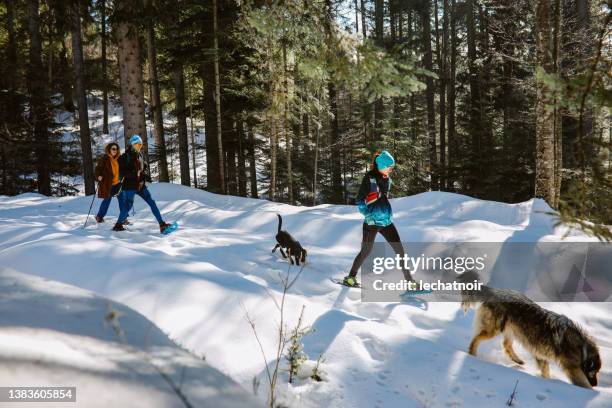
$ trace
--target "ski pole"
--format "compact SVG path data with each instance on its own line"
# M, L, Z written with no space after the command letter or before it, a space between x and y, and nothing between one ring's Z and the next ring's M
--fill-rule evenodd
M118 191L114 196L115 197L120 196L118 195L122 192L123 188L123 181L125 177L124 177L120 180L119 185L120 183L120 187Z
M84 230L88 221L89 215L90 215L94 200L95 200L96 195L99 183L96 183L94 187L94 192L87 216L86 220L84 224L83 228Z

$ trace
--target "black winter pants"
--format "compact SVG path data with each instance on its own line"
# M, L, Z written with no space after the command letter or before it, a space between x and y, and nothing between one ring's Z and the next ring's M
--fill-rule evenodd
M376 236L376 234L380 232L386 240L400 257L404 258L404 250L397 230L393 223L385 227L376 226L363 223L361 249L357 256L355 257L349 276L355 277L362 264L372 250ZM409 281L412 280L409 270L403 270L404 278Z

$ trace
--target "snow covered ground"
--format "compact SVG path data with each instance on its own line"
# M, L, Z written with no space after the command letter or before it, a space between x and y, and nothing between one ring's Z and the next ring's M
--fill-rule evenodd
M0 274L0 359L2 366L0 373L0 385L13 387L34 386L51 386L76 387L76 405L86 407L184 407L183 403L172 387L178 387L183 396L195 406L226 406L243 407L246 400L257 406L257 401L240 386L199 358L179 347L145 317L126 307L79 288L2 268ZM14 406L14 403L1 402L0 406ZM65 402L55 406L66 406Z
M359 291L335 285L328 279L345 275L360 245L361 217L353 206L294 207L265 201L215 195L173 184L153 184L150 188L166 220L179 222L181 229L169 236L160 236L155 221L143 201L137 199L130 232L114 233L110 230L118 209L114 202L106 224L83 227L90 197L49 198L34 194L0 198L0 264L17 272L1 271L0 336L3 345L2 362L20 354L21 341L33 328L41 334L31 340L54 342L59 337L87 336L73 352L101 343L100 361L64 353L60 346L48 348L47 358L68 367L110 366L123 346L89 322L83 327L76 323L50 326L26 300L22 309L9 295L10 281L25 289L43 291L44 308L58 313L62 319L79 319L61 308L78 293L80 305L102 296L137 311L121 322L127 332L142 333L147 318L164 333L155 331L159 346L167 344L163 333L252 392L254 375L261 381L257 398L265 403L265 371L259 348L245 317L246 311L254 319L266 356L274 356L279 312L276 305L282 290L278 276L287 270L287 263L271 253L277 226L276 213L282 213L285 227L308 249L309 262L287 296L285 311L289 327L294 326L304 304L305 322L316 330L302 339L309 366L323 353L323 382L308 379L308 369L294 385L287 385L285 372L280 381L281 402L292 407L503 407L517 382L516 407L612 407L612 303L549 304L544 306L575 319L598 341L603 362L598 387L591 391L571 385L557 367L553 367L551 380L539 378L535 363L519 345L516 352L527 360L525 367L516 367L501 351L499 338L482 344L476 359L465 352L471 337L473 312L464 315L457 304L415 300L407 303L361 303ZM542 212L549 210L540 199L513 205L478 200L450 193L433 192L392 200L396 224L404 241L423 242L467 241L512 242L559 241L566 229L553 228L554 220ZM85 293L71 287L27 277L18 273L35 275L91 291ZM577 233L570 233L569 240L592 240ZM136 339L130 346L141 349ZM207 382L205 377L192 380Z

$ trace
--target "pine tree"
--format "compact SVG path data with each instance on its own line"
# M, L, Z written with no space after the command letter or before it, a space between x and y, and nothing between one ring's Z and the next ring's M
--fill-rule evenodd
M82 5L79 0L72 0L70 12L72 33L71 34L72 42L73 62L75 74L76 91L78 102L79 128L81 146L85 192L86 195L94 194L95 190L94 182L93 163L89 122L87 97L85 83L85 74L83 56L83 50L81 32L81 13Z
M28 0L28 28L30 41L28 75L28 86L30 110L29 122L32 130L32 137L35 148L38 193L46 195L51 195L50 137L49 130L50 117L49 106L49 96L47 86L47 75L42 62L42 42L40 30L39 0Z
M159 181L168 183L169 179L166 146L163 122L163 116L160 92L160 87L158 78L157 57L154 22L155 12L152 0L144 0L145 13L147 17L146 22L146 37L147 53L149 72L149 81L151 100L151 109L153 112L154 132L156 148L156 155L158 158Z
M143 152L146 160L148 160L148 141L145 116L144 89L143 85L142 68L140 61L140 48L139 31L137 23L137 17L141 11L137 3L129 0L116 0L114 14L115 25L114 34L118 52L117 58L119 67L121 91L121 99L123 110L123 120L125 145L128 145L129 138L133 135L139 135L143 141Z

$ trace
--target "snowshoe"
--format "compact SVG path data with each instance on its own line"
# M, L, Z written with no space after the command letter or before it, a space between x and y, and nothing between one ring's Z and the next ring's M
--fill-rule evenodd
M334 278L330 278L331 281L337 284L345 286L352 288L360 288L361 286L359 282L354 277L346 276L343 280L335 279Z
M411 296L415 296L419 295L428 294L432 293L434 291L427 289L429 290L419 289L416 289L412 290L407 290L400 295L400 298L405 299L407 299L411 297Z
M160 233L164 235L168 235L174 231L178 228L178 225L175 221L171 224L164 222L160 222L159 227L160 225Z

